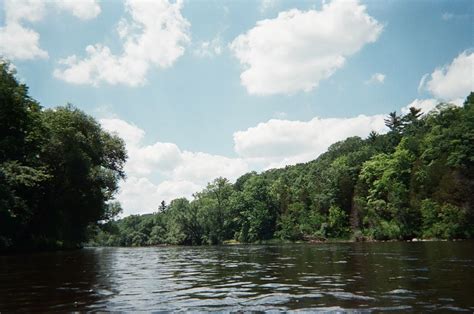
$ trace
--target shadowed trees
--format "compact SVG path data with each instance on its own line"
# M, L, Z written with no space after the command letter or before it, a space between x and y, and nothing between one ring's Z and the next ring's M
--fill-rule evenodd
M85 239L85 228L91 223L110 218L119 212L119 206L110 203L117 188L118 180L124 177L123 168L126 157L123 140L106 133L94 119L70 105L53 109L43 110L39 104L28 96L28 88L17 81L7 63L0 63L0 249L33 248L67 248L79 246Z

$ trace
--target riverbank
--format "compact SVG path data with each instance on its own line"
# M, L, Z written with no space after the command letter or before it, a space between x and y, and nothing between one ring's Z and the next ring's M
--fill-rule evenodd
M157 244L153 245L131 246L118 246L96 245L91 245L85 244L84 248L116 247L124 247L122 248L131 247L203 247L226 246L241 246L264 245L279 245L302 244L333 244L356 243L394 243L398 242L400 243L423 242L449 242L472 241L474 239L437 239L433 238L429 239L420 239L416 238L407 240L398 240L394 239L388 240L383 240L367 239L363 241L352 239L342 239L338 239L312 240L307 241L303 240L296 241L292 241L281 239L275 239L263 240L250 243L240 242L236 240L226 240L219 244L184 245L174 244Z
M346 239L337 238L333 239L309 240L303 240L293 241L278 239L274 239L258 241L250 244L268 245L275 244L303 244L334 243L372 243L395 242L447 242L468 241L473 239L436 239L438 238L422 239L416 238L405 240L392 239L388 240L364 239L365 240L353 239ZM223 241L223 245L238 245L247 244L249 243L244 243L234 240Z
M246 243L233 240L227 240L220 244L210 245L190 245L168 244L160 244L136 246L114 246L86 244L81 246L69 247L58 247L16 248L11 248L7 250L0 250L0 256L15 255L23 255L33 253L63 252L79 250L85 248L131 248L176 247L204 247L227 246L251 246L274 245L309 244L333 244L356 243L389 243L432 242L453 242L474 241L474 239L423 239L414 238L409 240L380 240L368 239L364 241L360 241L352 239L333 239L317 240L304 241L306 240L293 241L278 239L272 239L259 241L251 243Z

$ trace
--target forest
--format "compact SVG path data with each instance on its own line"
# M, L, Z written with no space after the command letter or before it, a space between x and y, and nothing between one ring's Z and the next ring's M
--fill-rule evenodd
M89 227L90 246L145 246L165 244L199 245L237 242L252 243L270 241L324 241L328 239L343 239L356 241L430 239L465 239L474 237L474 93L470 93L462 107L441 103L430 113L422 115L419 109L411 108L408 114L400 116L394 111L388 115L385 122L390 131L385 134L371 133L366 139L351 137L330 146L327 152L310 162L257 173L251 172L243 175L233 183L224 178L217 178L203 190L194 194L191 201L184 198L175 199L168 204L162 201L153 214L131 216Z
M328 239L350 239L356 241L385 240L405 240L414 238L465 239L474 237L474 93L470 94L462 107L442 103L426 115L413 107L405 116L392 111L384 121L390 130L385 134L371 133L367 138L351 137L330 146L327 152L312 161L283 168L244 174L234 182L218 177L203 190L194 194L192 201L181 197L168 203L158 201L155 213L116 219L121 210L120 204L113 199L120 181L126 177L123 168L127 158L124 142L116 136L105 132L95 119L71 105L46 110L28 95L28 87L17 80L8 63L0 63L0 250L77 248L83 246L147 246L167 244L202 245L234 242L253 243L272 240L283 241L324 241Z
M125 145L121 139L102 130L96 120L70 105L53 109L43 109L38 102L29 96L27 86L18 82L13 71L8 63L0 61L0 250L65 249L81 247L86 238L87 225L100 221L106 221L117 214L117 204L113 202L113 196L118 188L118 181L124 177L123 167L126 159Z

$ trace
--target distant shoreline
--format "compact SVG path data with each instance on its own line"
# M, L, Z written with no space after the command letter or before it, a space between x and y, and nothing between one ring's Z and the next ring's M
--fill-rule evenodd
M164 244L140 246L93 246L87 245L82 248L142 248L165 247L208 247L231 246L255 246L297 244L332 244L355 243L405 243L436 242L463 242L474 241L471 239L422 239L400 240L371 240L359 241L348 239L329 239L325 241L297 241L293 242L284 240L278 240L272 239L272 240L256 242L254 243L244 243L233 240L229 241L225 241L221 244L205 245L186 245L168 244Z
M4 251L0 251L0 257L2 256L21 255L35 253L69 252L74 251L78 251L82 249L103 248L143 248L176 247L208 247L231 246L263 246L280 245L303 244L311 244L315 245L322 244L335 244L358 243L398 243L443 242L463 242L474 241L471 239L423 239L401 240L371 240L359 241L348 239L330 239L323 241L297 241L293 242L284 240L272 239L273 240L263 241L252 243L244 243L233 240L231 241L226 241L220 244L206 245L188 245L168 244L164 244L140 246L99 246L85 245L81 247L69 248L60 248L56 249L52 248L42 249L34 248L36 249L28 249L24 248L18 249L13 249Z

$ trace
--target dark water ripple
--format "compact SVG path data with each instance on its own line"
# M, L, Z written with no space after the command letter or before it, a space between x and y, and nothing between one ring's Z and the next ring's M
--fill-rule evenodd
M374 311L417 312L474 312L474 242L437 242L395 243L358 243L249 246L193 247L120 248L103 248L66 252L46 253L12 256L0 256L0 311L92 311L99 310L132 311L138 310L153 311L276 311L303 310L317 312L333 312L344 311L362 313Z

